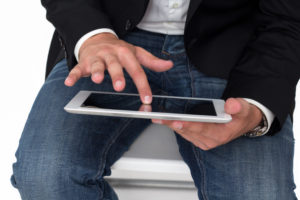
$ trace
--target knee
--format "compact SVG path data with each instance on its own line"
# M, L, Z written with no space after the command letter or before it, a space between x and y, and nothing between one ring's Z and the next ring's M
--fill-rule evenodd
M49 196L52 196L56 193L63 190L70 180L70 171L68 167L62 163L57 161L54 159L49 159L48 160L46 156L39 159L23 159L19 159L13 166L13 174L11 177L11 182L14 187L18 189L23 199L49 199Z
M45 154L39 159L32 159L31 155L29 159L28 155L26 159L19 159L13 166L13 174L11 178L12 185L18 189L23 199L63 199L62 197L74 195L74 192L80 188L98 188L102 177L98 172L97 168L93 168L92 166L85 166L67 161L71 159L59 158L59 155L54 155Z

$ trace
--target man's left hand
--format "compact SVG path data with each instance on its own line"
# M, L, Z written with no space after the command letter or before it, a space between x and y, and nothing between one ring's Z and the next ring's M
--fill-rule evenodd
M152 122L166 125L175 131L179 134L184 138L203 150L209 150L219 146L227 143L239 137L253 129L261 122L262 118L262 112L256 106L249 103L245 100L241 98L230 98L226 100L224 108L226 113L230 114L232 117L232 121L224 124L218 123L189 122L187 121L162 120L152 119Z

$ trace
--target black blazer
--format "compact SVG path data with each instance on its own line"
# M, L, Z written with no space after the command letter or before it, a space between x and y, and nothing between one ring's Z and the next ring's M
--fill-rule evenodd
M242 97L254 99L269 108L276 116L269 134L273 134L281 128L288 114L292 112L294 106L295 92L300 73L300 0L228 0L224 1L216 0L190 0L185 29L185 46L187 54L192 63L201 71L209 75L228 79L228 84L223 95L224 99L231 97ZM112 28L121 38L136 27L142 18L148 5L148 0L41 0L43 5L47 10L47 18L56 28L49 53L47 71L49 73L57 60L65 55L70 69L77 63L73 54L75 45L83 35L95 29L102 28Z

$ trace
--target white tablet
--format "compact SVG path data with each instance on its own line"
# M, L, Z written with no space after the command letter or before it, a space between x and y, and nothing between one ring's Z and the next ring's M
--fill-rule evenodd
M141 102L139 94L91 91L81 91L63 108L68 112L77 114L98 115L106 116L127 117L135 118L156 119L172 120L189 121L202 122L225 123L230 122L232 117L224 112L224 100L218 99L211 99L187 97L153 95L152 104L146 105ZM185 107L188 109L181 109ZM143 108L147 107L147 109Z

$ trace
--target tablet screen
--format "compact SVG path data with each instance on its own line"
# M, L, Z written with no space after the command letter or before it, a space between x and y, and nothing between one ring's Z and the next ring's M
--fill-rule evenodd
M205 115L216 116L216 112L212 101L208 100L199 100L183 99L163 97L153 97L152 103L150 104L152 112L171 113L191 114L200 115ZM131 110L129 111L139 111L142 105L143 105L138 95L125 95L121 93L114 94L96 93L91 93L81 106L84 107L96 107L104 109Z

